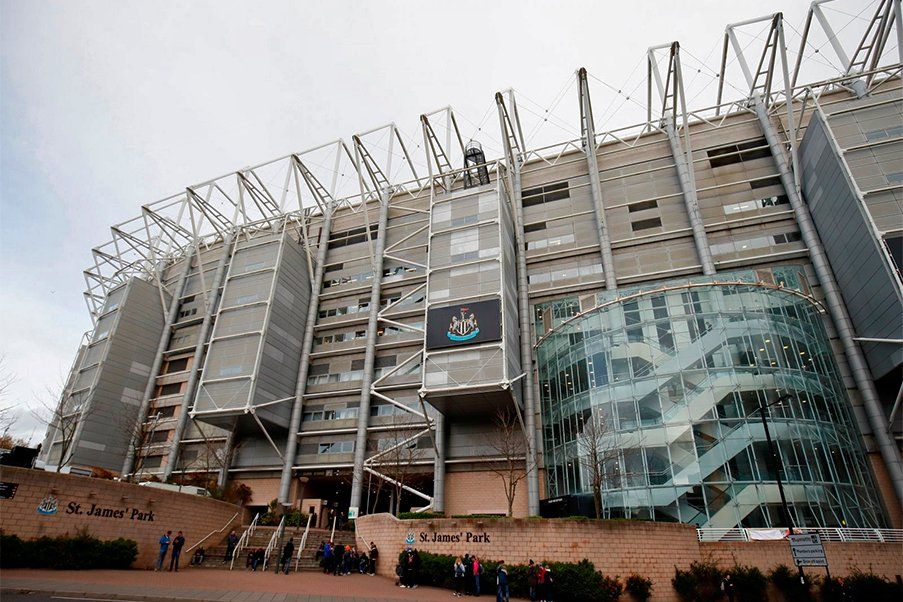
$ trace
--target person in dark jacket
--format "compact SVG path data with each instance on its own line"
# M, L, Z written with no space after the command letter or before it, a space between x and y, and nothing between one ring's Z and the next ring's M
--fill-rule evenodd
M542 566L541 600L544 602L553 602L554 594L554 580L551 568L545 562Z
M724 594L727 598L729 602L734 602L735 596L735 585L730 574L725 574L722 580L721 585L721 589Z
M233 529L227 537L227 546L226 553L224 557L223 564L232 560L233 558L234 552L239 540L239 538Z
M531 558L528 565L527 574L528 591L530 602L536 602L537 598L537 592L539 568Z
M369 572L370 576L375 575L379 552L377 547L375 543L371 541L369 548Z
M284 574L288 575L293 554L295 547L292 538L290 538L283 548L278 569L277 572L284 570Z
M185 538L182 531L178 531L177 536L172 541L172 548L169 569L171 571L179 572L178 571L181 551L185 543Z
M332 567L333 558L334 552L334 548L332 542L328 542L324 545L323 554L323 559L322 563L323 569L324 574L328 574Z
M465 571L464 576L464 594L470 596L473 592L473 564L472 557L468 554L464 554L463 561Z
M510 602L510 596L507 570L503 561L502 560L496 570L497 602Z

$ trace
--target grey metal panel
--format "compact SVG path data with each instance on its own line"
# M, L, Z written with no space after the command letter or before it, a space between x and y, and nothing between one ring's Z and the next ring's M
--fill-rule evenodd
M903 316L903 305L898 287L889 270L882 250L854 189L850 185L849 174L844 173L845 168L835 151L824 122L819 114L815 114L809 124L800 149L803 179L803 192L859 337L899 339ZM863 344L862 348L874 377L879 378L903 364L903 347L871 344Z

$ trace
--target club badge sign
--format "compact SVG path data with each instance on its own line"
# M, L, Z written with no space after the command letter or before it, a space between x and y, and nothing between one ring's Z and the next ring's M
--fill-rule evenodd
M426 340L426 349L437 349L497 341L501 339L501 319L500 302L497 298L491 300L452 305L439 308L430 308L428 316L428 330Z

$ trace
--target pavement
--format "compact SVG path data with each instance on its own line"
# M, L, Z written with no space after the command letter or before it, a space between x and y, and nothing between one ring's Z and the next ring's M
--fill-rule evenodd
M450 590L426 587L404 589L394 586L394 580L380 576L352 575L338 577L317 572L303 572L286 575L238 570L186 569L176 573L133 570L64 571L29 569L8 569L0 572L0 592L4 601L31 602L85 600L165 601L176 600L223 602L421 602L447 601L453 597Z

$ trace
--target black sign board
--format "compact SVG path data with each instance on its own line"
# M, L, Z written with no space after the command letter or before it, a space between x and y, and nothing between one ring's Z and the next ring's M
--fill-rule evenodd
M428 350L497 341L501 339L501 318L500 299L457 304L439 308L430 308L428 315L428 328L426 336L426 346Z
M11 499L14 497L18 487L18 483L8 482L0 482L0 499Z

